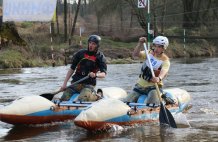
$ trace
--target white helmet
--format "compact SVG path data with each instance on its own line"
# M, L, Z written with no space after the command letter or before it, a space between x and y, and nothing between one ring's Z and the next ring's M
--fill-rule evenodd
M162 45L164 48L166 50L169 44L168 38L164 36L158 36L153 40L153 44Z

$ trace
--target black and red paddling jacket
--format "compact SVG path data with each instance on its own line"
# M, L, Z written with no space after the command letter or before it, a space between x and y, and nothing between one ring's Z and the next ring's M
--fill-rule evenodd
M73 57L71 68L73 70L75 70L75 74L72 77L72 82L74 82L83 78L89 74L91 72L97 73L98 71L107 73L106 72L107 70L106 60L105 57L103 53L98 51L97 53L91 53L87 50L85 49L81 49L83 50L78 51ZM95 86L96 84L96 78L90 78L81 82L81 84L91 85Z

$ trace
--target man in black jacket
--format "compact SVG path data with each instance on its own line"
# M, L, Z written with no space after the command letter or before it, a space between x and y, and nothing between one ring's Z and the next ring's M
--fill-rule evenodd
M106 75L107 69L106 60L104 55L102 52L98 51L100 44L100 40L101 40L100 36L96 35L90 35L88 39L88 49L82 49L76 53L73 57L72 64L69 70L68 71L63 84L60 89L62 91L66 90L65 93L68 89L68 94L70 94L70 96L66 95L62 95L62 100L67 100L74 92L80 92L82 89L88 87L93 89L96 84L96 78L104 78ZM71 77L72 75L72 79L71 83L73 83L87 76L89 76L89 78L81 82L70 87L70 93L68 88L67 90L67 83Z

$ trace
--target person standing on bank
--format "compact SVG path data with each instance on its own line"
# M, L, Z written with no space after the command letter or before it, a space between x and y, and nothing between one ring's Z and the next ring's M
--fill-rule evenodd
M145 94L147 95L147 104L155 104L159 103L159 100L156 91L155 84L156 82L161 89L163 85L163 80L166 76L169 70L170 66L170 61L168 57L164 52L167 48L169 44L168 38L163 36L157 36L153 41L153 45L151 49L150 51L149 49L149 54L152 66L153 66L155 77L152 77L152 75L151 71L149 67L149 64L146 58L146 54L144 50L143 44L147 41L145 37L141 37L140 36L139 41L132 54L134 59L137 57L141 58L146 59L143 64L141 68L141 72L139 76L139 78L134 87L132 91L128 96L126 100L128 102L137 102L137 101L140 96L140 95Z
M87 87L88 88L94 89L96 85L96 78L104 78L106 75L107 69L106 60L104 54L98 50L100 46L101 37L97 35L90 35L88 39L88 48L86 49L82 49L75 53L72 60L72 64L69 70L68 71L62 86L61 86L60 90L65 91L63 95L62 96L61 100L68 100L71 96L73 93L77 92L77 93L81 92L82 89ZM78 84L76 84L67 88L67 83L71 77L72 75L72 79L71 83L73 83L87 76L89 76L89 78L83 81Z

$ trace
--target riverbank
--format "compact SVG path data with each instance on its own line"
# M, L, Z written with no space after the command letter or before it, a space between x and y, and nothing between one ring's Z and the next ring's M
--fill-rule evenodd
M33 40L30 42L28 42L27 46L19 46L10 44L5 47L1 48L0 53L0 68L13 68L34 67L51 66L53 65L58 66L66 64L66 61L70 61L71 56L72 57L73 53L83 48L87 48L87 43L86 38L82 39L83 41L83 47L77 46L70 46L65 43L53 43L52 48L53 46L53 52L51 49L51 44L49 43L49 39L42 40L41 38L37 40ZM133 63L138 61L132 60L131 55L137 42L125 42L115 41L107 37L102 37L101 47L99 48L105 55L109 64L118 64ZM193 57L206 56L211 57L216 55L216 48L208 43L207 41L203 40L199 40L195 42L187 44L185 48L183 44L175 40L170 39L170 44L166 52L170 58L177 58L186 57L190 58ZM73 41L77 42L79 37L77 37ZM70 48L70 53L66 55L66 53ZM52 56L54 57L52 60Z

